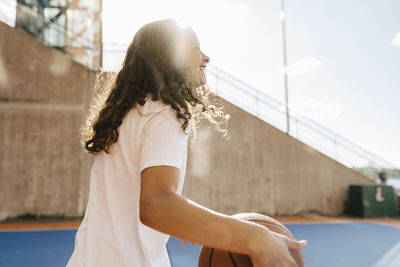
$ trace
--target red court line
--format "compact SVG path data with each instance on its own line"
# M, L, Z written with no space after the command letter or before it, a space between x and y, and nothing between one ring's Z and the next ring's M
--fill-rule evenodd
M327 222L325 223L338 222L372 222L386 224L394 226L400 226L400 219L390 218L364 218L342 217L328 217L321 216L317 217L280 217L274 218L276 219L282 223L322 223Z
M400 226L400 219L390 218L362 218L340 217L326 217L322 216L316 217L296 217L293 216L289 217L273 217L282 223L318 223L345 222L373 222L385 224L395 226ZM61 222L34 222L20 223L22 222L14 223L0 223L0 230L29 230L52 229L75 229L79 227L81 221L65 221Z
M76 229L80 225L80 221L65 221L63 222L38 222L16 223L0 223L0 231L3 230L25 230L56 229Z

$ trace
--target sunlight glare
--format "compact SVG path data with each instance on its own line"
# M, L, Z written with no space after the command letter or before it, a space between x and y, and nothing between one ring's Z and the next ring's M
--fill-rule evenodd
M215 55L229 44L238 47L235 49L241 49L244 40L237 37L244 34L246 30L249 7L245 1L239 1L233 2L226 0L205 0L201 1L188 0L184 1L180 0L163 1L159 0L153 0L138 2L134 1L108 0L104 0L102 17L104 22L103 27L103 40L113 40L114 43L120 43L129 44L134 35L141 26L152 21L162 19L171 18L175 20L184 27L188 25L195 31L199 38L202 48L206 50L205 52L211 55ZM223 57L219 56L219 60L224 61Z

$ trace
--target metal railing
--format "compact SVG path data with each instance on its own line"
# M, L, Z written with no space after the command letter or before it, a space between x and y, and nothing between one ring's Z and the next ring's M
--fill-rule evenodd
M288 134L297 139L321 152L346 166L359 172L375 181L377 176L377 170L383 168L390 168L394 169L394 165L375 154L369 151L320 124L304 116L289 108L289 113L291 130ZM209 64L207 80L210 86L211 90L224 99L241 108L253 115L285 132L286 132L286 108L285 104L267 95L259 90L216 67Z

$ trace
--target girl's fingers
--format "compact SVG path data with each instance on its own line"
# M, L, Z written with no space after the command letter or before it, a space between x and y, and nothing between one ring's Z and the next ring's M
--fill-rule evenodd
M307 241L305 240L298 241L288 238L285 239L287 245L289 249L302 249L306 247L307 245Z

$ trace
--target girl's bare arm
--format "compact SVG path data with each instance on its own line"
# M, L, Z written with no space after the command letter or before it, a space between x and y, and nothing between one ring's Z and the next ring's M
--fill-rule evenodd
M149 167L143 171L141 175L140 220L146 225L158 231L189 241L215 248L249 255L252 259L253 263L255 267L267 266L297 266L291 257L288 248L301 248L305 247L305 243L289 239L284 236L276 234L257 224L237 219L208 209L198 204L175 193L178 185L179 177L179 169L167 166Z

